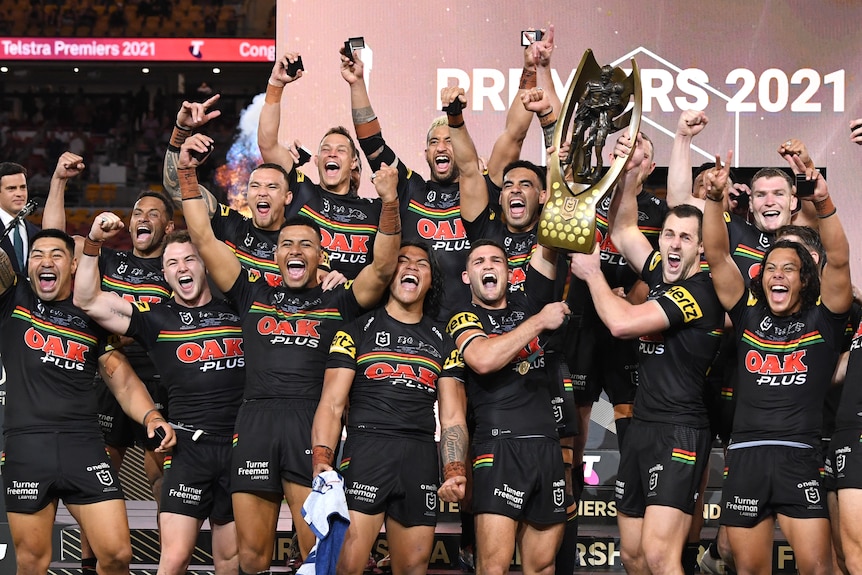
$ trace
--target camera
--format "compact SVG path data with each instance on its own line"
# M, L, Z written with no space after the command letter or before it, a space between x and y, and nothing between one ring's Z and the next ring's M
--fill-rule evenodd
M344 55L352 61L353 59L353 52L357 50L365 49L365 44L364 37L352 37L344 42L344 46L343 51Z
M805 197L809 197L814 194L816 184L816 180L807 180L805 174L796 174L796 196L800 198Z
M301 56L297 56L296 60L287 64L286 71L287 75L291 77L295 77L300 70L304 71L304 67Z
M297 150L298 152L299 158L296 163L297 167L300 167L309 161L312 157L311 153L308 149L303 146L299 146Z
M215 147L211 144L209 144L206 152L200 152L196 150L190 149L189 152L190 157L196 160L198 164L202 164L211 153Z
M521 46L525 47L529 46L534 42L542 40L543 36L543 32L538 29L534 30L525 30L521 31Z

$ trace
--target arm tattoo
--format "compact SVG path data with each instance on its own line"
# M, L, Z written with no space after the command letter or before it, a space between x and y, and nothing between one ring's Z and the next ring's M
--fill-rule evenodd
M373 121L377 118L371 106L360 108L356 108L352 109L352 113L353 123L357 125L361 125Z
M0 249L0 293L4 293L15 283L16 275L11 261L8 255L4 250Z
M177 169L178 153L170 150L166 152L163 173L163 186L173 200L175 204L181 205L182 200ZM207 206L209 218L211 218L215 215L218 205L217 198L202 185L200 183L198 186Z
M448 427L441 430L440 445L441 461L444 466L449 463L465 461L468 444L468 434L465 426L461 425Z

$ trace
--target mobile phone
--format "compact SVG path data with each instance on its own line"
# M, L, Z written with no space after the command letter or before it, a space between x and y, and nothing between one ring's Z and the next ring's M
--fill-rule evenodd
M297 56L296 60L288 63L286 70L287 75L291 77L295 77L300 70L304 71L304 67L301 56Z
M145 446L150 450L154 450L160 446L161 442L165 439L166 435L164 430L160 427L156 427L154 430L154 437L150 438L146 436L145 442Z
M189 150L189 155L196 160L201 165L211 153L215 147L210 143L206 152L200 152L196 150Z
M525 30L521 31L521 46L525 47L529 46L534 42L542 40L543 36L543 32L539 29L533 30Z
M298 149L299 158L296 163L297 167L301 166L305 164L310 160L312 156L309 150L303 146L299 146Z
M344 42L344 47L343 49L344 55L352 61L353 59L353 52L357 50L365 49L365 44L364 37L352 37Z
M796 174L796 196L801 198L804 197L809 197L814 194L816 184L816 180L807 180L804 174Z

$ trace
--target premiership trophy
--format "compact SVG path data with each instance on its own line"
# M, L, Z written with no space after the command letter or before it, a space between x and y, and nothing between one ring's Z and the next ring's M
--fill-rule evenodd
M595 245L596 206L617 182L630 156L615 157L606 173L601 175L603 169L602 150L609 135L627 127L629 136L635 138L639 130L641 115L641 89L638 65L631 59L632 71L628 76L619 67L599 66L590 49L583 56L569 90L555 129L553 144L555 150L549 161L549 186L550 196L544 207L539 224L538 238L542 245L568 252L590 253ZM568 139L570 144L568 156L560 161L560 146ZM625 110L633 97L633 108Z

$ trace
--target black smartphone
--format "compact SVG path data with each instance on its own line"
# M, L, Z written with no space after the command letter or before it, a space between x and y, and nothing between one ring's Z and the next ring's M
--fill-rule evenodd
M796 197L809 197L814 194L816 184L816 180L807 180L804 174L796 174Z
M534 30L525 30L521 31L521 46L525 47L529 46L534 42L542 40L543 36L543 32L539 29Z
M189 155L196 160L201 165L211 153L215 147L210 143L206 152L200 152L196 150L189 150Z
M286 70L287 75L291 77L295 77L300 70L304 71L304 67L301 56L297 56L296 60L288 63Z
M307 163L312 157L311 153L308 149L303 146L299 146L298 149L299 158L297 162L297 167L301 166Z
M161 442L165 439L166 435L164 430L160 427L156 427L154 430L154 437L150 438L148 436L145 440L145 446L150 450L154 450L160 446Z
M353 52L365 48L365 44L364 37L352 37L344 42L344 47L343 49L344 55L352 61L353 59Z

